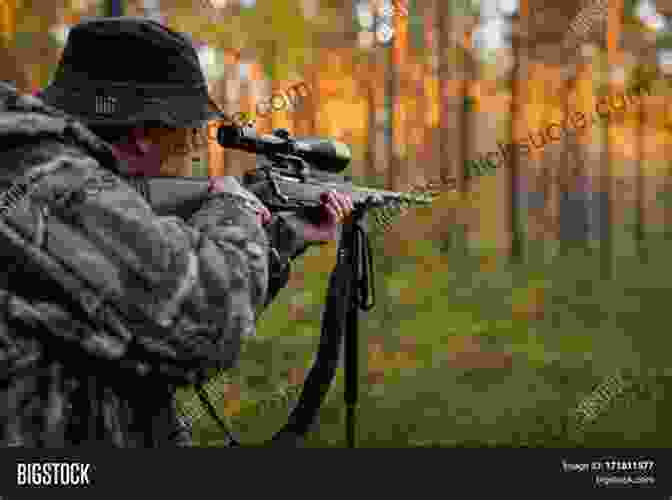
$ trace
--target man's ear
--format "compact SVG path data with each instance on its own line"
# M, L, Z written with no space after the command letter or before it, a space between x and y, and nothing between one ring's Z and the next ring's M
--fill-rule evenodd
M147 129L143 127L133 127L131 131L131 137L139 151L146 155L150 151L151 145L151 141L149 137Z

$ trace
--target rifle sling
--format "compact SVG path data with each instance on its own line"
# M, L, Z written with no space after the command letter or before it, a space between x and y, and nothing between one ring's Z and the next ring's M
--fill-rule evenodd
M325 311L323 315L320 342L314 363L306 379L298 402L290 414L287 422L270 440L271 445L298 445L315 424L318 413L333 382L338 364L341 345L345 335L345 400L347 409L346 420L346 434L349 447L355 447L355 421L358 392L358 337L358 309L369 311L375 304L375 295L372 254L369 239L360 222L366 209L358 207L353 214L352 220L344 225L339 246L337 263L331 274L327 293ZM202 384L196 384L197 395L209 414L226 435L229 446L238 447L242 445L213 407Z

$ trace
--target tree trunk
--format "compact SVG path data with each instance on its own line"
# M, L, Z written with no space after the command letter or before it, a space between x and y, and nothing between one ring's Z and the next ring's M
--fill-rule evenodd
M455 178L457 190L460 194L463 201L467 199L469 186L464 165L467 158L471 141L469 135L470 130L468 116L465 106L468 86L468 70L467 52L456 40L461 27L459 23L461 17L453 15L450 2L436 0L437 23L436 27L439 63L438 67L439 89L439 117L438 146L440 167L440 179ZM468 251L466 222L463 218L464 213L458 213L459 224L456 231L452 228L446 228L443 236L447 238L446 247L458 249L464 252ZM464 210L466 204L462 202L460 210ZM459 58L456 54L459 49L461 53Z
M118 17L124 15L124 10L125 4L124 0L105 0L105 15L108 17Z
M513 61L512 79L511 116L509 136L512 142L519 137L518 130L520 124L521 88L523 84L521 69L521 45L520 28L527 22L528 10L526 0L521 0L519 12L512 21L512 37ZM512 150L508 160L508 169L510 198L509 203L510 245L509 258L512 263L520 263L523 259L523 243L521 231L520 208L520 192L521 186L519 180L519 155L517 151ZM525 67L526 73L529 68Z
M600 196L600 201L597 216L598 235L599 239L601 278L605 280L611 279L613 272L613 262L612 219L612 191L611 152L609 132L609 122L598 125L600 150L599 155L599 188L597 192ZM604 76L608 71L607 65L608 61L602 53L596 57L599 67L595 83L600 87L605 83ZM609 79L605 82L609 84Z
M396 150L398 146L395 143L395 128L398 124L400 116L395 114L399 88L398 81L398 68L395 63L395 48L393 43L391 46L385 49L386 55L385 88L386 127L385 128L386 146L388 162L386 176L386 188L393 190L397 190L399 183L399 175L401 162Z
M372 77L365 85L366 98L367 102L367 145L365 155L365 178L367 183L371 182L377 177L376 166L376 147L375 143L376 139L376 116L375 81ZM373 60L369 64L370 71L367 73L370 75L375 75L375 65ZM374 56L372 52L371 57Z
M14 55L12 50L0 44L0 80L8 82L15 86L20 92L28 92L32 90L29 78L22 66Z

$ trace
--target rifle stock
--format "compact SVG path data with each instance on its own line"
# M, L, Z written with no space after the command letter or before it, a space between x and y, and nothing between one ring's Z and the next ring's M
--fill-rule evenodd
M163 216L176 215L186 218L197 210L209 196L209 178L167 177L134 177L127 180L140 192L144 195L156 213Z

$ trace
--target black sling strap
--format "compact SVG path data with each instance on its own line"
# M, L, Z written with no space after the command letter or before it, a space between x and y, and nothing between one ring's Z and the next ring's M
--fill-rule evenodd
M333 382L338 364L341 345L345 339L345 389L346 417L346 436L348 447L356 447L356 411L358 396L358 310L370 311L375 304L375 293L372 252L366 231L361 222L366 210L364 205L356 208L350 220L344 223L338 250L337 263L330 277L322 323L320 342L314 363L306 379L298 402L290 414L287 422L270 440L269 445L299 445L314 425L327 393ZM227 437L230 446L242 446L212 405L202 384L197 384L197 393L207 412L217 423Z

